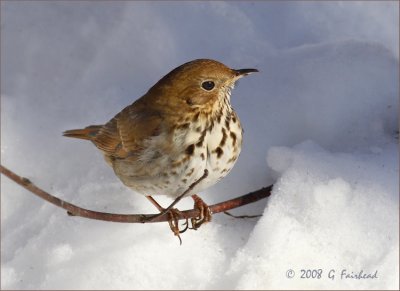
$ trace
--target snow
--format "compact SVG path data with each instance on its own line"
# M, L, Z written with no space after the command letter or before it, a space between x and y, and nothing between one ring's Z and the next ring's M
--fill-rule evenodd
M245 129L243 150L239 160L230 174L218 184L200 194L209 205L238 196L274 183L273 193L268 199L231 211L236 214L264 214L260 219L235 219L222 214L214 215L213 221L197 230L184 233L182 247L165 224L117 224L67 216L65 212L37 198L2 175L1 184L1 288L6 289L399 289L399 174L398 135L399 57L398 2L313 2L136 2L9 2L1 2L1 163L58 197L89 209L118 213L155 213L154 207L145 199L123 186L90 143L61 137L62 131L105 122L125 106L143 94L161 77L173 68L194 58L213 58L235 68L256 68L261 71L242 80L232 93L232 101ZM321 278L300 278L302 269L320 271ZM345 278L342 273L357 274L378 274L374 279ZM185 199L177 205L184 210L192 206L192 199ZM159 202L165 206L171 201L161 196Z
M239 250L227 274L239 279L236 284L237 289L261 289L265 286L275 289L312 289L317 287L323 289L386 289L393 288L399 270L397 262L398 254L397 246L398 216L397 186L389 182L396 180L398 173L397 159L392 158L397 155L397 147L391 144L386 145L380 154L368 152L356 155L347 153L328 152L312 141L306 141L292 148L276 147L269 149L267 159L269 165L280 177L274 188L274 195L270 199L263 216L257 224L246 246ZM355 273L362 271L372 274L377 270L379 281L360 281L353 279L341 278L342 269ZM312 280L299 278L302 269L322 269L322 278L317 284ZM287 269L293 269L299 275L291 280L285 280L275 274L284 274ZM328 280L329 270L333 270L336 280ZM375 177L373 183L370 177Z

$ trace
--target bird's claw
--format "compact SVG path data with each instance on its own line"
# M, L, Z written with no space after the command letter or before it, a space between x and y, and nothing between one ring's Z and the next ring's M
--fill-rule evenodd
M184 229L181 230L179 227L179 217L182 216L182 212L175 208L168 210L169 221L168 219L168 221L170 228L174 234L176 236L177 236L180 242L180 244L182 244L182 240L180 236L180 234L185 232L189 227L188 226L188 220L186 217L186 222L182 225L185 225Z
M212 215L211 211L209 207L201 198L196 195L193 195L192 197L194 201L194 209L198 209L199 211L199 216L194 218L191 218L191 222L192 226L191 229L197 230L202 224L211 221Z
M202 224L211 221L212 213L209 207L201 198L196 195L192 195L192 199L194 200L194 209L199 210L199 215L196 217L190 219L191 225L190 227L189 223L189 219L185 217L181 211L175 208L165 209L161 208L157 203L160 213L149 218L151 220L152 220L167 213L169 226L174 235L178 237L181 245L182 241L180 234L185 232L189 229L197 230ZM180 228L179 221L182 217L186 220L182 225L184 226L183 229Z

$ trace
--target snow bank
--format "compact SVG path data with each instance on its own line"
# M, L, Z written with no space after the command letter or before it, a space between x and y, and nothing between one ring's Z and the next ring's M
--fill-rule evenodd
M273 195L269 200L263 216L256 226L247 244L235 256L228 272L237 283L233 284L239 289L370 289L396 289L399 283L398 274L398 228L399 224L398 215L398 152L395 144L389 144L380 149L378 154L375 149L368 152L356 154L329 152L309 140L293 148L275 147L270 149L267 158L268 164L280 177L274 186ZM377 274L377 278L367 279L350 278L345 276L359 274L362 270L364 274ZM316 270L310 279L303 270Z

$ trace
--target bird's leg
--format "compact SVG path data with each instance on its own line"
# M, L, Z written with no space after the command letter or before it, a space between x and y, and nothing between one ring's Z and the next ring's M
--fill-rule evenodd
M188 219L186 219L186 227L182 230L179 229L179 221L178 217L179 217L181 213L177 208L173 208L168 211L169 219L168 221L170 228L174 234L174 235L178 237L180 241L181 244L183 242L182 241L179 234L185 232L188 228L188 222L187 224ZM146 197L160 212L161 213L166 210L151 196L146 196Z
M199 216L191 219L192 227L192 229L197 229L204 223L211 221L212 215L211 211L209 207L200 197L195 194L191 196L194 201L194 209L198 209L200 212Z
M161 212L165 209L151 196L144 196Z
M179 201L199 183L208 176L208 171L209 170L205 169L203 174L199 179L194 182L180 195L166 208L162 210L159 214L155 215L152 219L163 215L170 211ZM204 201L203 204L205 205ZM155 199L151 198L152 199L154 200Z
M188 223L188 218L186 218L185 228L183 230L179 230L179 226L178 224L179 220L179 216L182 216L180 211L174 208L173 207L189 192L199 183L208 176L208 171L209 170L205 169L203 175L199 179L194 182L165 209L160 205L150 196L146 196L149 201L159 209L160 213L149 218L151 220L167 213L170 217L169 221L168 221L171 229L178 238L182 242L179 234L185 232L189 228ZM195 205L200 211L199 219L191 219L193 229L197 229L202 223L207 222L211 220L211 212L208 206L196 195L192 195L192 197L195 201Z

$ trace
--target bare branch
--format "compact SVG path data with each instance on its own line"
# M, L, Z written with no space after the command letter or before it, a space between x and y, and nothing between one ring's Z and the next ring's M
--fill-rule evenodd
M74 216L78 216L93 219L113 222L132 223L151 223L168 221L169 219L168 212L161 215L155 214L118 214L101 212L85 209L65 201L52 195L41 189L34 184L28 179L18 175L1 165L0 166L0 172L35 195L57 206L67 210L68 214ZM268 197L270 196L273 184L269 186L247 194L233 199L209 206L212 213L224 212L228 210L249 204ZM193 209L191 210L182 211L178 218L181 219L196 218L199 214L199 210Z

